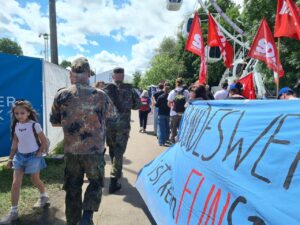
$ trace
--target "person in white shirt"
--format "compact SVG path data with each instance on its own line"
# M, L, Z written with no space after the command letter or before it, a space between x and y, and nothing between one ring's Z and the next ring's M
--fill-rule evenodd
M177 78L176 81L176 88L169 93L168 98L168 105L170 108L170 118L171 136L171 140L174 144L175 142L175 138L177 135L180 122L181 119L185 109L185 103L189 101L189 94L188 90L184 90L183 87L183 82L182 78Z
M228 84L229 83L225 82L223 83L222 84L222 90L217 91L214 95L215 100L222 100L227 98L229 93L227 89L228 89Z
M40 197L33 207L36 208L42 208L50 205L49 198L44 185L40 178L40 171L46 167L45 159L42 156L47 147L47 140L37 119L36 113L29 102L25 100L17 100L12 107L12 125L11 129L12 143L11 150L7 166L14 169L13 180L11 191L11 204L12 204L10 212L6 216L1 219L0 224L9 224L18 218L18 203L20 190L24 174L31 174L31 180L35 186L39 189Z

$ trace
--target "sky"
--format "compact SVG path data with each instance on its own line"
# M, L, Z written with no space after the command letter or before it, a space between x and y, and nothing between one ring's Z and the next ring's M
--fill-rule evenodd
M166 8L166 0L56 0L57 24L58 46L59 61L66 60L71 61L80 56L88 58L92 68L98 73L106 71L118 66L124 67L127 74L132 74L136 71L145 72L150 66L150 61L159 45L164 37L172 37L176 38L176 34L179 30L178 25L194 12L196 0L184 0L180 11L168 11ZM0 0L1 5L0 18L0 38L9 38L15 41L22 47L24 55L28 56L44 58L44 38L38 35L42 33L49 33L48 4L48 0ZM243 0L233 0L241 5Z

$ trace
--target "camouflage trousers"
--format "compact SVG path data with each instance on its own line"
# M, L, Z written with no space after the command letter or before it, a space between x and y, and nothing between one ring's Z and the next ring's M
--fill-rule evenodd
M65 205L66 203L65 215L66 213L67 224L75 224L79 222L82 214L82 210L86 210L97 211L100 205L102 193L102 189L104 180L104 171L105 163L103 154L88 154L82 155L66 153L65 156L65 164L64 185L63 187L66 192ZM84 200L82 202L82 187L84 180L84 173L89 180L89 184L85 192L84 196Z
M123 155L125 152L127 146L129 135L130 130L128 129L114 129L110 128L106 130L106 142L109 147L109 154L111 158L112 162L111 177L113 178L117 178L117 179L121 178L122 173L123 161Z

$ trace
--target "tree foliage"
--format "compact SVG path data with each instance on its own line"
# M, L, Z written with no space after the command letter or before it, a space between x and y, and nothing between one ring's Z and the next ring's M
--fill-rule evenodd
M66 60L63 60L60 64L60 66L64 68L71 67L71 62Z
M23 53L22 49L19 44L7 38L1 38L0 41L0 52L11 54L18 55L23 55Z
M142 78L142 84L145 86L152 84L156 84L161 80L167 80L172 82L179 76L183 77L186 83L190 84L198 79L200 61L199 57L185 50L186 37L183 37L180 31L175 39L168 37L163 40L151 62L151 66ZM277 1L263 0L244 0L245 5L243 11L232 1L217 0L217 3L229 18L247 33L243 38L250 46L257 31L262 19L265 17L273 33L277 5ZM300 77L300 42L289 38L281 38L280 56L283 67L285 71L285 76L280 79L281 86L289 85L293 86ZM208 65L208 84L212 86L218 85L221 78L226 68L222 60ZM263 73L267 87L274 90L275 88L273 80L273 72L267 68L264 63L260 63L259 69ZM205 43L207 43L208 17L201 7L198 12L201 21L201 25ZM233 28L219 16L216 16L216 10L211 6L209 6L209 11L214 14L220 24L233 35L237 35ZM229 40L237 52L240 47L231 40ZM300 0L296 3L300 5Z
M133 74L133 85L135 88L139 88L140 87L141 77L142 76L141 72L137 71Z

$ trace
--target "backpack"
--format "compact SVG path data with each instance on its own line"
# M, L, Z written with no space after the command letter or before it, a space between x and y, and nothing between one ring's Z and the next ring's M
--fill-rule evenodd
M33 123L32 125L32 129L34 134L34 136L36 140L37 145L40 147L41 145L41 143L35 128L35 124L37 123ZM46 137L47 142L46 143L46 148L44 154L47 155L48 155L49 151L50 144L50 140Z
M173 106L173 110L177 113L183 113L185 110L185 106L186 100L184 94L184 89L180 91L177 91L175 90L176 95L173 102L174 103Z
M141 105L139 110L142 111L147 111L148 113L149 109L148 99L143 97L141 99Z

